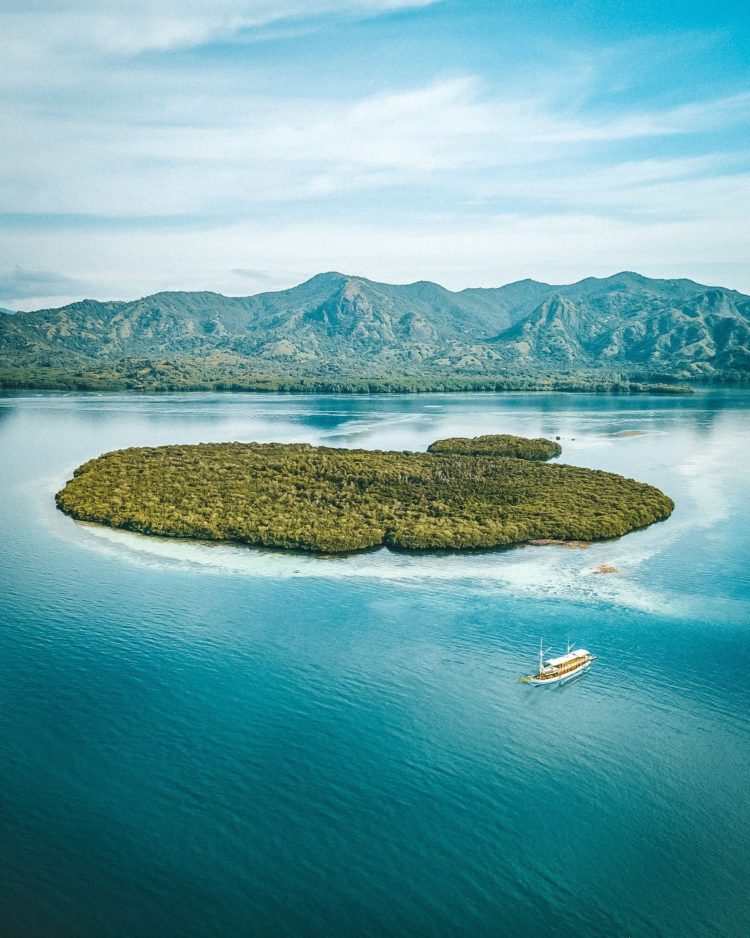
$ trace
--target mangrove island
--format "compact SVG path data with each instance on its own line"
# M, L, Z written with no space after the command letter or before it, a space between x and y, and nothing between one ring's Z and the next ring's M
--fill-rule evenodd
M80 466L56 498L57 506L72 518L150 535L243 543L248 545L331 553L349 552L383 545L404 550L489 549L541 540L586 541L616 537L668 517L674 508L672 500L655 487L603 471L542 462L560 453L557 443L503 435L438 441L427 452L354 450L301 444L218 443L132 448L106 453Z

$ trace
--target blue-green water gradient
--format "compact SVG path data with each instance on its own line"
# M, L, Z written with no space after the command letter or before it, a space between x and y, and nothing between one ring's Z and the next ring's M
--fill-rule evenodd
M434 935L749 936L750 753L748 456L750 452L750 394L727 390L685 398L512 395L345 396L5 394L0 403L0 934L17 936ZM333 559L152 539L75 523L55 510L53 496L79 463L103 451L131 445L223 440L299 440L345 446L423 449L436 437L492 432L561 436L564 461L616 471L659 485L678 505L668 522L584 550L549 546L473 555L393 554L385 550ZM600 656L591 673L561 688L536 690L515 681L534 666L539 637L561 653L568 637ZM595 573L601 563L617 567L617 574Z

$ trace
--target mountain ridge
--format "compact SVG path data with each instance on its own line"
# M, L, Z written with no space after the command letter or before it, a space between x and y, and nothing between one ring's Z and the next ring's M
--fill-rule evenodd
M223 358L226 366L277 374L423 375L442 376L540 372L614 371L626 374L644 370L686 379L734 376L750 373L750 296L727 288L704 285L684 278L671 280L649 278L631 271L559 285L526 279L499 286L452 291L432 281L390 284L327 270L291 288L235 297L209 291L164 291L133 300L83 300L63 306L0 317L0 369L38 369L89 370L136 358L201 361L208 357Z

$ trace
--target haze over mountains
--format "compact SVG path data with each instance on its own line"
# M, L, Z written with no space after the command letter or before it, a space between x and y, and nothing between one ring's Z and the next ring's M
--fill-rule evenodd
M53 369L84 372L136 359L223 363L225 370L253 368L258 373L297 375L420 375L433 376L586 371L650 372L684 378L737 376L750 371L750 297L732 290L701 285L688 280L655 280L628 271L603 279L591 278L563 286L524 280L497 288L450 291L430 281L395 286L333 272L321 274L291 289L235 298L207 292L166 292L132 301L82 301L60 308L0 317L0 366L4 369Z

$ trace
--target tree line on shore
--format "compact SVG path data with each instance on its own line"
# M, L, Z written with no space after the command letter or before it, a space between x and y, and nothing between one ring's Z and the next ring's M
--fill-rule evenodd
M691 394L692 387L660 375L652 379L646 374L632 377L606 372L508 372L496 375L448 374L444 376L416 375L354 375L344 374L314 375L259 373L245 368L232 371L224 365L200 360L170 360L128 359L94 368L26 367L0 367L0 388L13 389L168 392L173 391L215 391L299 393L349 393L353 394L462 392L549 391L625 394Z

